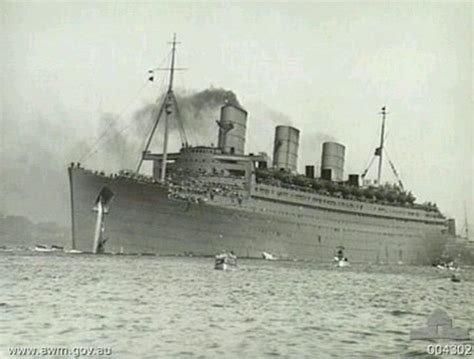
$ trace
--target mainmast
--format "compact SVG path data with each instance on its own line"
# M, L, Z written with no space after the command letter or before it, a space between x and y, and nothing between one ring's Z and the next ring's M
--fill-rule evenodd
M381 181L382 170L383 154L384 138L385 126L386 114L387 114L385 105L381 110L380 114L382 115L382 123L381 132L380 143L380 147L376 149L376 153L375 154L379 156L378 173L377 179L377 183L380 187Z
M157 127L162 114L165 112L164 135L162 159L160 180L164 182L166 178L166 171L168 146L169 126L169 117L173 112L174 109L179 122L180 133L183 137L184 143L187 147L187 141L183 126L179 117L179 112L173 90L174 74L176 70L183 70L180 68L176 68L175 63L176 45L180 43L176 41L176 34L173 35L173 41L169 43L172 45L171 56L171 63L169 68L159 68L148 71L152 74L154 70L166 70L170 72L169 79L168 88L160 107L158 114L146 143L146 145L139 162L136 172L138 173L143 162L145 154L148 152L151 142ZM154 80L154 76L150 76L150 81Z

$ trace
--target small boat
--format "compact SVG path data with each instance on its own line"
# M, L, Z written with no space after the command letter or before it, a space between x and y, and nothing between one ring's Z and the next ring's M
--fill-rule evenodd
M42 245L36 245L34 250L37 252L52 252L53 250L53 249L46 247L48 246Z
M334 258L334 260L335 266L340 267L345 267L350 266L350 264L347 257L344 256L344 251L343 253L344 247L342 246L338 246L338 250L336 255Z
M335 265L338 267L346 267L350 266L350 264L347 258L345 257L341 259L337 259L335 262Z
M277 258L270 253L266 252L262 252L262 258L266 260L277 260Z
M436 265L436 268L439 269L444 270L459 271L459 267L455 265L453 261L451 261L447 263L446 262Z
M457 274L453 274L451 278L451 281L457 283L461 282L461 279L459 275Z
M229 253L222 253L215 256L215 267L213 267L217 270L222 270L235 269L237 266L237 258L233 252L232 251Z
M82 251L74 249L70 249L70 250L65 251L66 253L71 254L79 254L83 253Z

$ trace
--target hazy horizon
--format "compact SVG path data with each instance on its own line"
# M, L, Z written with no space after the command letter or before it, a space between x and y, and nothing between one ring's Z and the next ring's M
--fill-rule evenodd
M2 3L1 27L2 69L1 73L0 212L25 215L36 221L49 220L69 224L67 164L81 160L105 129L111 126L110 136L83 165L90 168L110 171L135 166L150 120L148 108L163 90L165 72L160 73L155 83L148 82L148 69L165 65L173 32L178 35L177 65L188 69L176 74L176 93L184 97L211 87L233 91L249 115L246 152L272 151L274 125L289 124L301 130L299 169L303 170L305 164L319 165L322 141L335 140L346 145L345 174L363 172L379 141L380 108L387 105L387 150L407 189L413 191L419 202L434 201L447 216L456 218L458 231L463 227L465 204L471 228L474 222L473 173L472 4L443 2L307 3L145 3L138 4L116 3ZM217 116L211 111L205 119L205 131L197 122L188 124L188 135L192 143L216 144L217 128L211 127ZM395 181L388 164L384 162L384 181ZM153 150L161 150L158 132ZM179 140L175 137L171 148L176 150ZM376 165L368 174L375 179Z

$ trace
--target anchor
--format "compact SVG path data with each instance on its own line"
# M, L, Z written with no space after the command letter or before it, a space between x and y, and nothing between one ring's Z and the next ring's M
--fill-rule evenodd
M104 253L105 247L105 243L109 239L105 237L105 214L109 214L109 204L114 195L114 194L108 187L103 187L98 196L95 203L93 210L97 212L97 216L96 223L92 253L96 254L100 253Z

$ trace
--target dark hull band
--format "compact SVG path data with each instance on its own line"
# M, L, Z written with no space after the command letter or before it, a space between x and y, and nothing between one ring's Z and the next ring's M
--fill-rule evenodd
M271 253L279 258L309 260L324 262L331 261L338 248L342 246L347 257L353 262L376 263L431 264L441 255L447 236L441 222L412 221L383 216L362 215L358 212L330 210L315 206L299 205L283 200L265 198L256 194L240 201L217 196L213 201L194 203L170 197L167 187L159 184L141 183L131 179L102 176L81 168L71 167L69 171L71 196L72 244L74 248L83 251L92 251L96 214L92 209L98 194L105 186L114 193L105 222L107 241L106 252L148 254L209 256L225 250L233 250L238 257L261 258L263 252Z

